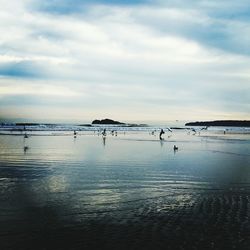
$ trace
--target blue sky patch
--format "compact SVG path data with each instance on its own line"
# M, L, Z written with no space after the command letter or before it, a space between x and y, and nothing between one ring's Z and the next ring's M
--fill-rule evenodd
M4 64L0 64L0 76L10 77L15 78L39 78L42 76L41 72L37 67L37 66L30 62L19 62L17 63L12 63Z

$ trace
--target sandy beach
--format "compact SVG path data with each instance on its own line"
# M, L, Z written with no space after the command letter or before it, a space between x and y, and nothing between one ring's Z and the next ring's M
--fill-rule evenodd
M193 135L181 130L166 133L163 141L159 141L158 134L153 135L146 131L128 132L124 133L120 131L116 137L109 134L104 138L96 133L88 131L79 133L75 138L72 134L54 136L48 135L37 136L33 134L26 139L22 136L0 135L0 249L153 249L249 249L250 239L250 134L231 133L227 134L212 132ZM174 145L178 145L178 150L173 150Z

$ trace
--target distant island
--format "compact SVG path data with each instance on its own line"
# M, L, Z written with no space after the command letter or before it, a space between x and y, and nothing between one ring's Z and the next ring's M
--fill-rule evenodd
M123 127L146 127L149 125L145 124L135 124L125 123L106 118L107 119L97 120L92 121L92 125L119 125Z
M250 127L250 121L244 120L218 120L216 121L199 121L186 123L185 126L217 126L234 127Z
M111 119L103 119L101 120L96 120L92 121L92 124L97 124L112 125L124 125L126 124L118 121L115 121Z

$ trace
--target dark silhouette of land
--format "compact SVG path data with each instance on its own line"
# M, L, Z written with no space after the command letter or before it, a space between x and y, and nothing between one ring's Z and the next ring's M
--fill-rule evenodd
M95 124L104 125L119 125L127 127L145 127L149 126L146 124L135 124L125 123L121 122L106 118L107 119L97 120L97 119L93 121L92 120L92 125L97 125Z
M186 123L185 126L217 126L234 127L250 127L250 121L244 120L218 120L216 121L199 121Z
M113 125L124 125L126 124L118 121L115 121L111 119L109 119L105 118L107 119L97 120L92 121L92 124L98 124Z

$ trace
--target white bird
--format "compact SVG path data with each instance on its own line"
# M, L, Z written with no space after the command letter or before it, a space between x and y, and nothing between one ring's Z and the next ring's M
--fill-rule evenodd
M172 132L172 131L168 126L166 129L171 132Z

